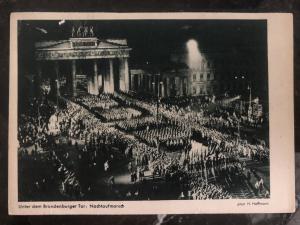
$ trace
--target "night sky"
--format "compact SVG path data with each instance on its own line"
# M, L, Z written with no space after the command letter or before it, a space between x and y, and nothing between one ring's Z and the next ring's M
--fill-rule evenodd
M93 26L95 34L99 39L112 38L126 38L128 42L128 46L132 48L130 59L130 68L140 68L144 66L147 61L155 68L163 69L172 67L170 60L171 53L184 54L186 50L186 42L191 39L197 40L200 51L205 53L206 56L214 61L218 67L218 73L224 73L224 79L231 79L236 71L240 72L246 75L248 81L252 83L253 89L253 93L260 96L265 100L267 99L267 81L268 77L267 62L267 23L263 20L158 20L128 21L66 21L63 25L59 26L57 21L22 21L19 25L19 71L24 74L29 73L34 73L34 42L45 40L61 40L71 38L71 29L73 25L78 25L85 24ZM47 35L36 29L36 27L47 30Z

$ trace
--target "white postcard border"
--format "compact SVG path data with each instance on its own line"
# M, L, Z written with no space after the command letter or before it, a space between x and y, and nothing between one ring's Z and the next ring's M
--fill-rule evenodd
M282 13L53 13L27 12L25 13L12 13L10 28L10 68L9 91L9 176L8 184L9 206L9 214L22 215L65 214L185 214L208 213L280 213L295 212L294 139L293 71L293 19L292 14ZM75 20L143 20L147 19L160 20L164 19L197 20L211 19L226 20L233 19L256 20L267 20L268 28L268 57L269 91L270 139L270 199L238 199L216 200L183 200L139 201L103 201L39 202L18 202L17 130L17 107L18 85L17 76L18 72L17 53L17 20L60 20L62 19ZM51 205L64 206L68 208L46 208ZM91 204L96 206L99 208L91 208ZM33 208L34 205L43 207L39 208Z

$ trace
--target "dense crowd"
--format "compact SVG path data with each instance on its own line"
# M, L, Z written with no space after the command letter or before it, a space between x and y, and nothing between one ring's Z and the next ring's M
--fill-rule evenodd
M61 194L61 195L73 198L75 199L82 196L81 189L80 185L76 176L74 172L66 167L64 162L55 154L56 145L55 143L45 146L43 150L47 151L38 151L34 149L22 148L19 152L19 160L20 164L19 170L20 176L19 180L22 184L21 187L26 187L26 190L20 192L28 196L19 196L26 201L26 197L31 196L32 199L40 200L40 194L42 193L46 195L42 197L45 200L51 200Z
M116 124L116 127L124 131L128 132L132 132L140 139L144 141L151 146L155 146L162 145L168 148L172 148L174 150L182 149L186 146L190 144L191 136L192 136L191 131L187 127L183 126L179 126L175 124L168 120L167 121L161 120L157 121L157 119L153 117L143 117L145 118L122 121Z
M217 199L229 199L233 197L225 190L220 186L210 183L204 182L201 178L197 177L196 177L190 181L191 183L190 182L191 189L189 193L189 197L191 196L193 200L198 200Z
M23 147L27 147L34 144L39 140L43 139L44 137L45 125L43 122L39 122L39 118L26 116L25 115L21 115L19 119L19 124L21 124L18 129L18 135L19 145Z
M22 148L19 152L18 157L19 164L18 168L19 178L18 180L19 184L19 200L29 200L26 198L30 198L32 200L39 200L41 193L45 193L49 201L55 194L59 193L58 187L60 184L60 180L59 176L57 172L57 165L53 157L47 154L39 152L33 149L29 150L29 149ZM39 168L38 170L35 168Z
M101 117L104 118L105 121L110 121L123 120L127 120L138 117L142 115L142 112L139 111L135 109L126 107L120 107L116 108L113 108L109 110L102 110L94 109L94 112Z
M68 101L65 108L54 114L53 117L56 118L50 121L56 121L56 125L53 127L59 127L59 131L58 134L62 134L74 140L84 141L88 141L97 135L103 134L114 134L118 139L121 133L115 129L110 127L103 123L93 114L90 111L79 105L70 101ZM54 125L49 124L50 127Z
M206 117L203 115L206 111L200 112L190 112L188 108L178 112L178 108L173 106L163 106L159 109L161 114L178 125L183 125L192 128L193 132L193 138L205 144L209 149L213 149L214 153L206 160L202 159L199 154L197 157L193 156L192 163L188 162L188 170L194 171L195 170L206 171L208 176L215 176L215 171L225 174L231 174L227 170L233 166L228 167L229 162L234 162L240 158L246 158L258 161L269 161L269 148L264 144L250 144L247 140L238 138L231 134L223 133L214 128L213 124L214 117ZM155 114L156 107L155 102L150 103L146 101L137 100L133 99L134 102L142 107L147 107L148 110ZM236 118L238 117L234 113L231 115L227 114L226 119L220 118L222 119L221 123L226 123L232 116ZM206 166L203 165L202 170L200 165L205 162ZM219 160L215 155L219 153ZM224 163L228 163L226 167L224 167ZM223 165L222 169L219 169L221 164ZM143 134L150 131L143 131ZM228 126L234 126L233 123ZM238 167L236 164L234 168ZM225 173L223 169L226 168ZM155 139L151 142L154 143ZM216 165L218 169L216 170Z
M253 145L248 143L247 140L240 140L235 137L230 136L213 129L211 129L201 126L194 126L195 131L199 134L199 139L205 143L213 143L219 146L224 150L222 151L229 151L234 152L237 156L241 157L245 157L251 159L256 159L260 161L264 160L267 161L269 160L269 150L266 146L258 145Z
M145 117L134 119L121 121L117 123L116 122L116 127L126 132L130 132L140 130L142 130L154 128L156 127L157 122L156 118L152 116L153 117Z
M164 127L159 127L152 129L148 129L140 131L136 131L135 134L137 136L151 146L157 146L161 144L169 148L169 147L175 149L173 150L181 149L185 146L189 144L191 135L191 131L181 128L183 127L167 126L162 126Z
M237 137L233 135L218 131L215 127L208 126L209 122L209 117L205 117L201 112L191 112L188 110L177 111L178 107L173 105L169 106L162 106L160 109L160 113L169 120L178 125L188 127L192 129L195 134L201 134L197 136L201 139L199 141L206 143L209 141L219 144L223 142L223 143L226 148L230 148L239 153L243 156L250 158L261 159L268 160L269 156L269 150L267 146L260 145L256 144L254 145L249 143L248 140L243 139L239 139L239 142L237 142ZM127 96L127 102L130 99L142 107L146 107L148 110L154 114L156 114L156 102L148 103L145 101L138 100L131 98ZM207 104L205 101L203 104ZM122 96L125 98L125 95Z
M119 106L118 105L118 102L117 102L113 99L111 94L101 94L97 96L92 95L88 95L77 97L74 100L76 103L85 105L86 106L91 109L93 108L104 109L108 109Z
M221 132L221 130L237 126L237 122L240 116L223 111L218 111L210 116L206 115L210 99L199 100L195 99L191 100L185 99L178 104L174 102L160 102L158 116L157 115L157 102L150 99L144 100L140 95L137 99L123 94L105 95L97 96L83 96L70 100L64 99L65 105L55 110L43 110L42 116L36 118L32 115L20 116L19 129L18 135L21 146L27 147L36 143L40 140L49 141L49 137L54 137L58 140L66 139L69 147L62 148L52 145L52 158L58 166L57 171L60 180L61 192L68 196L81 197L93 189L94 183L87 178L87 173L99 176L117 168L122 160L128 163L128 169L132 182L142 182L147 171L154 177L159 176L167 181L176 179L180 183L188 183L188 197L194 199L220 199L233 197L223 188L239 181L235 178L243 177L241 172L244 168L239 161L243 158L261 161L269 161L269 150L266 145L250 144L247 140L238 138L231 133ZM260 190L262 181L252 174L258 184ZM201 106L199 110L191 110L197 104ZM143 110L148 111L150 116L143 116ZM112 124L108 123L103 123L103 121L116 121ZM75 156L70 153L76 148ZM113 176L109 183L114 184ZM39 104L41 109L47 106ZM201 143L201 145L195 145L195 141ZM176 151L164 151L167 149L171 149ZM183 180L188 176L188 181ZM37 105L36 101L33 105Z
M47 123L51 114L55 110L49 104L48 99L38 99L34 98L29 104L29 107L27 108L27 112L19 115L18 121L18 139L20 147L27 147L35 144L40 145L46 144L47 139L46 138L48 131Z

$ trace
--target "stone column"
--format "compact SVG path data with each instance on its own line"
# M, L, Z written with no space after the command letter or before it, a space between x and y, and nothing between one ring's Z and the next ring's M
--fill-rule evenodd
M98 65L99 67L98 68L98 93L100 89L101 90L103 91L103 76L104 78L103 74L103 70L101 70L101 65L100 67L99 64L102 65L99 61Z
M60 88L59 73L59 63L58 61L54 61L54 65L55 75L56 92L57 96L60 96Z
M68 72L66 75L66 94L68 94L68 96L71 92L71 83L72 85L71 78L71 69L69 74Z
M103 85L103 75L102 74L98 74L98 90L101 89L102 89Z
M175 85L176 95L180 96L181 94L180 95L181 91L181 85L180 78L181 77L177 76L175 78Z
M87 91L89 94L93 94L93 86L92 79L88 74L87 79Z
M194 95L192 93L192 89L191 91L192 87L191 83L192 85L191 77L192 75L191 72L187 78L187 82L186 86L187 88L187 95L192 96L190 95Z
M36 65L37 73L37 74L35 78L35 88L30 89L32 90L36 90L37 91L37 95L40 95L41 91L41 82L42 72L42 68L41 61L37 61L37 67Z
M179 90L180 88L179 95L182 96L183 96L183 84L184 86L183 78L181 77L179 77Z
M113 64L113 60L111 57L109 60L109 88L108 93L114 93L114 77Z
M129 82L130 84L129 75L129 69L128 62L128 58L124 58L124 76L125 88L125 92L128 92L129 90Z
M52 96L56 96L57 94L57 81L56 83L57 75L57 70L56 72L57 68L56 61L50 61L52 68L51 67L50 83L50 95Z
M135 91L134 78L135 74L131 74L131 91Z
M124 92L125 92L125 73L124 69L125 69L124 59L120 58L119 61L119 89Z
M95 58L94 63L94 75L93 79L94 93L92 94L97 95L99 94L98 78L98 70L97 61Z
M162 81L164 82L160 85L161 89L160 91L161 91L160 95L163 99L165 96L165 81Z
M129 70L128 63L128 58L121 58L120 61L120 72L119 70L120 78L120 90L126 92L128 92L130 88L129 86L130 82Z
M182 81L183 91L183 95L187 95L187 79L184 77Z
M170 95L170 78L168 77L166 77L166 96L169 97Z
M144 82L145 83L144 79L144 75L142 72L141 77L141 87L144 93L145 90L144 89L145 84L144 86Z
M108 62L109 61L105 60L105 68L103 76L103 92L105 93L109 93L109 67Z
M75 98L77 95L77 90L76 75L76 60L72 60L72 93Z
M156 96L156 84L155 75L152 75L151 80L151 84L152 90L151 88L152 92L152 95L155 96Z
M138 85L137 90L139 91L141 88L141 74L137 74L138 78Z
M148 86L147 90L148 88L148 93L151 93L152 87L151 88L152 84L150 83L152 83L151 79L151 75L149 74L147 74L147 81L148 83L147 82Z
M166 97L166 77L164 76L161 78L162 83L161 87L162 85L161 90L161 95L162 97Z

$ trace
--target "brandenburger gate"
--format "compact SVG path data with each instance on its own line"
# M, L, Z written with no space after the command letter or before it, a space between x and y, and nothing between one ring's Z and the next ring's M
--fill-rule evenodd
M48 64L48 70L52 70L52 76L50 76L50 86L53 90L57 87L57 93L60 93L60 86L59 81L55 86L55 79L57 82L63 75L66 79L66 86L68 90L73 96L77 96L82 90L94 95L98 95L100 92L107 93L113 93L117 90L125 92L129 92L129 74L128 61L130 49L127 45L127 39L111 39L101 40L94 36L93 32L86 31L83 26L81 33L78 28L76 35L72 30L72 37L67 40L37 42L35 45L35 55L37 63L37 70L38 80L41 80L44 71L48 73L43 67ZM61 71L62 67L70 67L69 68L64 68L64 75Z

